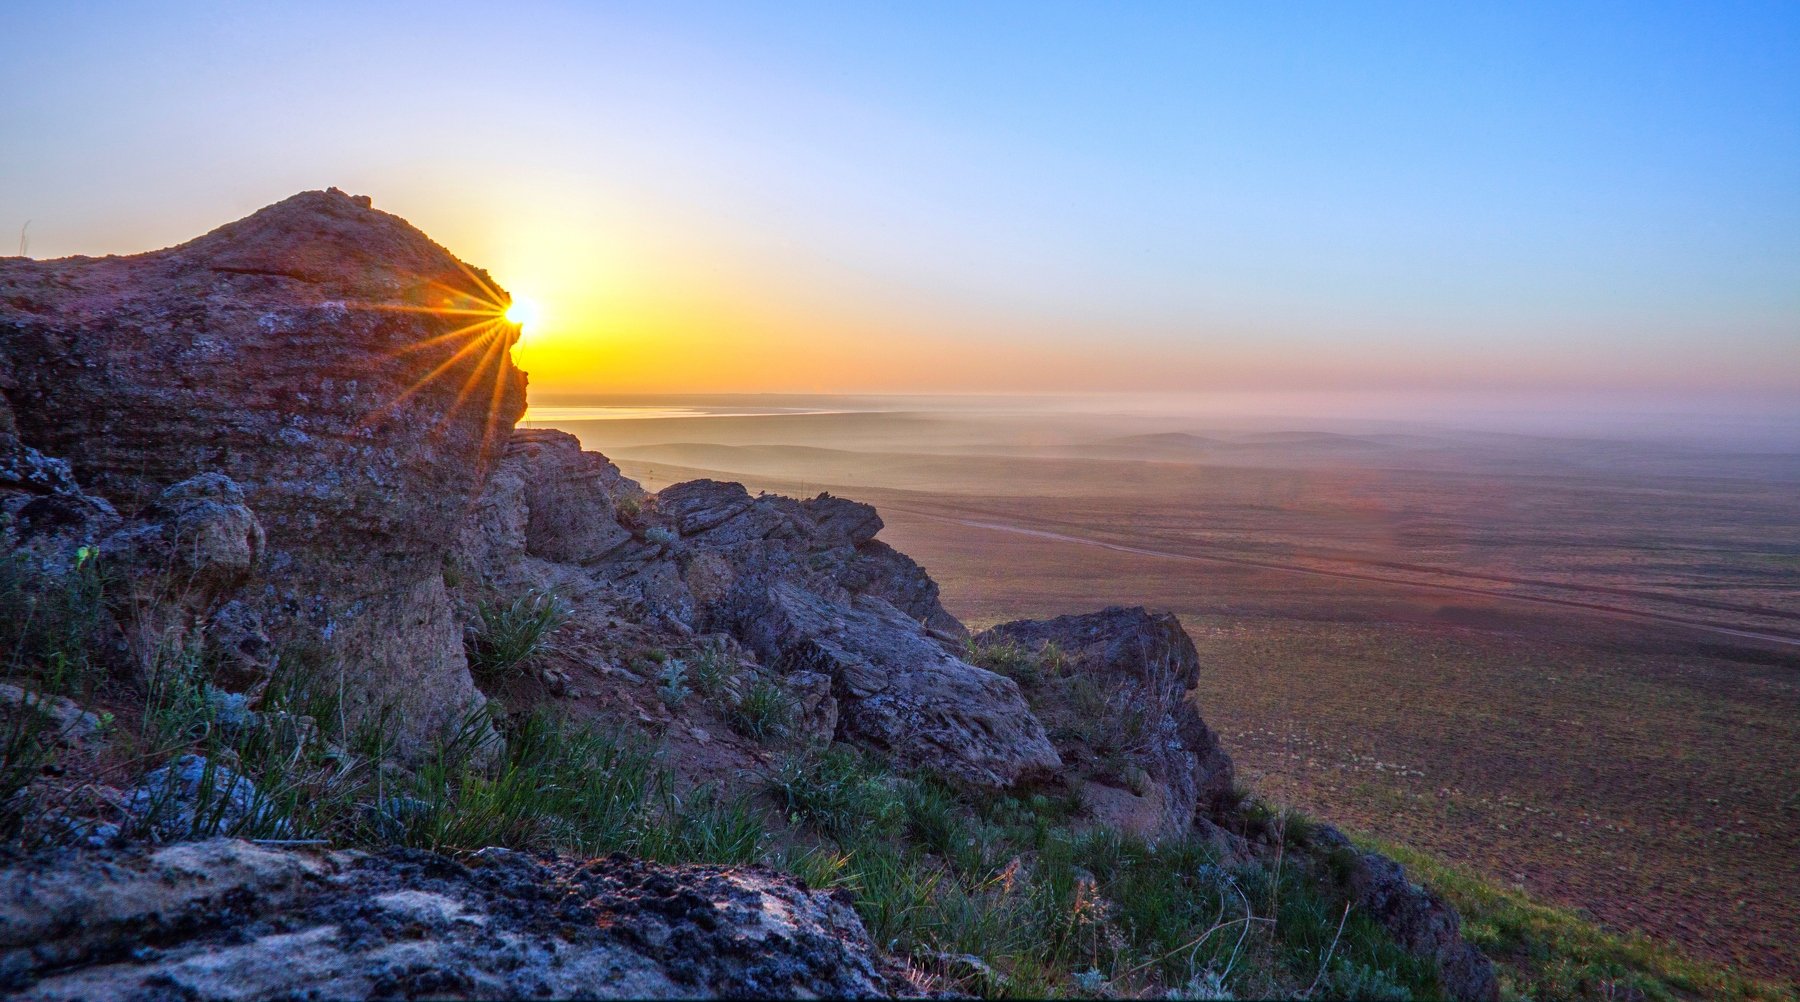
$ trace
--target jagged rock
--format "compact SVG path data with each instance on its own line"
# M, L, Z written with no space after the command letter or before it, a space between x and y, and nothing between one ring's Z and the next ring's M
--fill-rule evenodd
M122 520L111 502L83 492L66 460L45 455L20 439L15 417L5 394L17 385L10 375L10 363L0 354L0 543L11 549L36 551L38 558L50 558L54 564L67 565L67 551L92 542L117 528Z
M597 453L583 452L573 434L546 429L517 429L508 446L502 469L519 469L524 485L523 500L526 512L525 549L530 555L557 562L583 564L599 560L632 538L630 531L620 524L615 497L642 495L636 484L622 476L615 466Z
M978 783L1002 786L1057 766L1055 753L1011 682L966 664L948 652L943 644L967 633L939 602L937 587L918 565L874 538L882 523L872 506L824 495L805 502L777 496L752 497L741 484L703 479L669 486L650 500L600 456L580 452L569 435L521 432L478 507L462 549L482 556L483 574L491 580L546 586L552 573L528 555L524 521L534 484L566 483L567 506L587 506L574 546L585 547L580 566L617 596L578 607L578 618L627 604L633 619L680 639L698 632L727 632L791 676L783 683L797 703L796 730L809 741L837 736L876 747L910 763L934 765ZM616 498L636 500L645 541L627 540ZM570 469L590 471L582 477L567 476ZM848 634L830 625L855 624Z
M785 581L769 589L767 605L737 623L737 633L764 662L831 676L839 710L839 736L885 753L901 766L932 768L983 786L1003 787L1057 770L1062 762L1013 681L963 662L925 635L924 627L876 596L860 596L846 609Z
M801 503L802 509L810 516L824 538L850 546L859 546L872 540L885 525L874 507L864 503L834 497L828 493L822 493L815 498Z
M495 998L878 997L892 992L861 922L840 894L810 891L765 867L663 866L618 857L584 862L492 849L476 853L467 864L421 850L311 855L220 839L212 842L20 865L0 882L0 989L19 999L127 999L152 995L198 999L433 997Z
M152 771L126 795L125 807L138 826L156 839L167 841L208 838L249 828L284 829L286 825L274 816L271 806L252 782L229 767L197 754L186 754L167 765Z
M302 193L175 248L127 257L0 260L0 390L9 405L19 446L66 462L88 492L127 512L148 505L167 486L213 471L235 480L268 536L259 586L244 593L277 638L319 639L348 671L345 690L352 721L389 705L403 749L461 719L481 699L470 681L441 574L468 510L524 407L524 380L506 351L517 330L498 321L506 295L402 220L336 190ZM20 508L66 496L59 474L15 447L6 453L34 496Z
M658 494L657 512L670 521L676 532L683 536L692 536L716 528L752 508L753 500L741 484L703 479L669 486Z
M1320 825L1307 836L1312 847L1327 857L1353 905L1379 922L1401 947L1432 962L1445 993L1461 1002L1494 1002L1499 996L1498 980L1489 959L1462 938L1460 915L1428 888L1411 882L1400 865L1383 854L1359 851L1341 831L1330 825Z
M1191 701L1200 670L1196 648L1174 615L1116 606L1096 613L1003 624L977 636L976 644L1015 643L1034 653L1053 643L1064 659L1060 677L1046 678L1031 687L1032 706L1045 722L1077 776L1113 788L1093 790L1090 798L1114 823L1150 834L1183 833L1229 798L1233 780L1232 762Z
M828 744L836 736L839 708L833 690L833 678L818 672L801 670L788 673L780 681L790 703L791 713L790 737L801 744Z
M848 590L880 597L925 626L938 639L959 645L968 635L967 628L941 605L938 585L910 558L879 540L870 540L859 545L835 571L835 581Z

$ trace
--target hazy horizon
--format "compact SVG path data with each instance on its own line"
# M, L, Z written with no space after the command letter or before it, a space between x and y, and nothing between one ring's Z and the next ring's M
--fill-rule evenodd
M1650 395L1579 396L1572 394L1323 393L1089 394L1016 393L998 394L577 393L563 392L534 393L524 423L550 427L571 421L912 411L1009 415L1047 414L1132 417L1170 431L1203 429L1397 431L1413 429L1539 436L1557 439L1598 438L1755 453L1800 454L1800 402L1774 399L1753 401L1700 397L1677 401Z

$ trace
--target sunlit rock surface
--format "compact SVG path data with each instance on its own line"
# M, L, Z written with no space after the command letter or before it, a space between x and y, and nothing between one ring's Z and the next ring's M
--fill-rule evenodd
M302 193L177 247L126 257L0 260L0 386L10 410L0 476L43 498L69 497L59 459L82 488L127 514L152 502L164 488L203 473L222 473L238 484L268 539L258 579L248 595L278 638L321 640L349 673L350 712L368 714L391 705L405 745L440 729L478 703L442 579L445 557L525 404L525 380L507 353L517 329L494 322L506 295L406 222L370 207L369 201L335 191Z

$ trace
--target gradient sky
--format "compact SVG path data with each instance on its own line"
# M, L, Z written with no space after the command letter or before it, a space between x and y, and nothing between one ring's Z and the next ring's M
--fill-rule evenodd
M142 251L178 242L302 189L338 185L408 219L542 309L518 355L539 389L617 391L1408 389L1569 391L1800 400L1800 4L855 4L309 4L11 4L0 7L0 249L9 254L24 223L32 257Z

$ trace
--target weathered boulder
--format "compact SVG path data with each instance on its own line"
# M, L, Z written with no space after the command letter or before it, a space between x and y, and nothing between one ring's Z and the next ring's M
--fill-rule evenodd
M197 999L432 997L496 998L877 997L892 991L861 922L839 894L813 892L765 867L663 866L617 856L587 862L491 849L476 853L466 863L423 851L307 854L218 839L155 850L75 856L17 865L0 880L0 991L21 999L122 999L152 996Z
M796 740L847 739L882 751L907 764L929 765L979 784L1003 786L1057 767L1057 756L1012 682L960 661L946 646L967 633L939 602L937 586L918 564L874 538L883 523L869 505L825 495L806 501L749 493L741 484L703 479L673 485L650 497L597 454L580 452L571 435L521 430L480 501L464 535L463 554L492 588L554 587L567 597L567 574L578 571L611 590L576 603L576 618L600 618L616 612L679 639L698 633L728 633L779 674L794 703ZM537 545L539 498L555 495L554 545ZM629 499L634 513L628 518L618 507Z
M1090 799L1109 808L1109 821L1149 833L1172 834L1186 831L1225 802L1232 790L1233 763L1191 700L1200 669L1196 648L1174 615L1116 606L1096 613L1003 624L975 637L976 645L1014 644L1039 657L1050 646L1061 659L1054 672L1033 682L1029 692L1034 710L1045 722L1076 779L1094 782L1120 792L1097 791Z
M857 596L847 608L784 581L770 588L765 605L736 623L737 635L766 662L791 671L814 672L831 677L839 711L839 736L884 753L903 767L925 766L980 785L1002 787L1053 772L1062 765L1043 728L1024 701L1016 682L956 659L925 634L924 627L876 596Z
M751 511L756 503L741 484L701 479L672 485L657 494L657 511L680 536L691 537L713 530ZM763 517L755 519L750 526L735 526L732 532L718 535L717 544L724 545L767 537L781 519L765 509Z
M392 706L403 748L452 723L478 704L442 580L445 558L524 404L524 380L506 350L518 331L502 320L506 294L404 221L334 189L302 193L175 248L127 257L0 260L0 383L16 440L0 463L13 472L20 509L71 497L59 469L41 457L61 458L87 491L127 513L151 505L168 486L216 471L236 482L267 536L258 585L245 594L278 638L319 639L348 672L345 690L352 717Z

